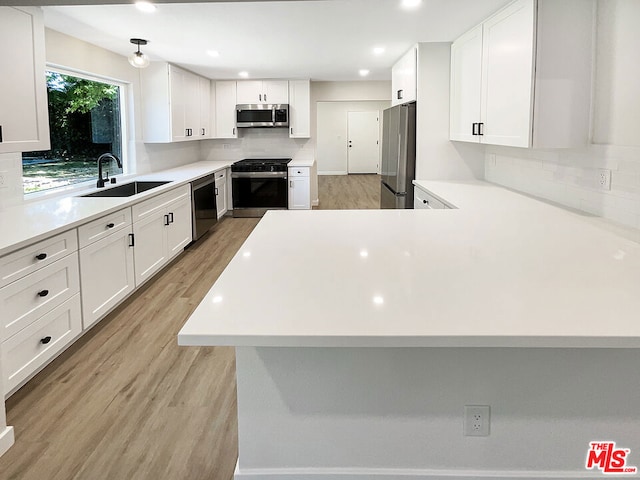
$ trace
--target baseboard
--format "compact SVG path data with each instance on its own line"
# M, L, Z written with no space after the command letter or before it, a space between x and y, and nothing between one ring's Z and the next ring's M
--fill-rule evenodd
M313 200L311 203L312 206L319 206L319 199L315 199L317 200Z
M0 457L14 444L14 430L12 426L4 427L4 431L0 432Z
M561 480L594 479L594 472L580 471L524 471L454 470L405 469L399 469L336 468L307 468L273 469L240 469L237 462L233 480L367 480L396 480L403 478L410 480L476 480L480 479L513 480Z
M346 175L349 173L346 171L320 171L319 170L318 175Z

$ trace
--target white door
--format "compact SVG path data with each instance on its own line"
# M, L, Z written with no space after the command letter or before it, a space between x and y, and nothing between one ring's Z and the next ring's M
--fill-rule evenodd
M80 267L82 282L82 308L84 329L88 328L124 298L135 288L133 250L130 235L133 229L129 226L81 249L80 250Z
M263 102L270 104L289 104L289 98L288 81L284 80L279 80L277 81L263 81L262 93L263 95Z
M348 173L377 173L379 160L379 111L366 111L364 112L348 112L348 120L347 124L348 132L347 148L348 164Z
M134 223L133 230L135 243L134 250L134 257L136 288L148 279L168 261L167 254L167 235L165 230L168 225L168 217L163 210Z
M236 121L236 81L216 81L215 104L216 138L237 138Z
M520 0L498 14L483 24L483 56L481 121L484 125L482 135L482 142L489 144L522 147L530 147L533 75L534 35L534 0Z
M179 253L193 240L192 233L191 196L186 196L179 200L170 204L167 208L167 213L169 216L169 225L167 229L167 249L169 258L172 258Z
M262 81L237 81L237 104L255 104L264 103L262 96Z
M451 46L450 108L450 139L477 143L481 140L478 131L478 125L480 121L481 91L482 61L482 24L475 28L458 39Z

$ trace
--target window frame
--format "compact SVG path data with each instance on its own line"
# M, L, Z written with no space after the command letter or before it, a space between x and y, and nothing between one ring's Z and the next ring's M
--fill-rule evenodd
M132 83L118 79L75 69L51 63L46 63L44 72L48 71L92 81L99 82L119 87L120 115L121 137L121 159L123 166L122 173L111 175L111 178L120 178L131 174L129 158L128 135L128 115L129 105L127 100L129 97L128 93ZM97 179L97 164L96 167L96 179L48 189L31 192L24 192L23 186L23 195L24 201L38 200L45 196L53 196L75 190L85 190L90 187L94 186ZM22 169L22 157L21 159L21 171Z

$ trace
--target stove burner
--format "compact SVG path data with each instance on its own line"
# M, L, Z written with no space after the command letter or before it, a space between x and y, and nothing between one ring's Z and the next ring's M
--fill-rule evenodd
M231 167L231 172L278 172L287 171L287 164L292 160L289 158L258 158L254 159L244 159L234 163Z

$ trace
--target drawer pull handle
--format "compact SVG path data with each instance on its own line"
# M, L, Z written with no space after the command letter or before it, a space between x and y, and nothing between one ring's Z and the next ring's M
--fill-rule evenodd
M38 260L43 260L47 258L47 254L45 253L41 253L37 255L34 257Z
M110 223L106 225L108 229L114 228L115 224L114 223Z
M427 200L423 200L423 203L426 204L429 202Z
M49 343L51 341L52 337L50 336L46 336L40 340L40 343L45 344L45 345Z
M38 296L42 297L46 297L49 293L49 290L45 289L38 292Z

